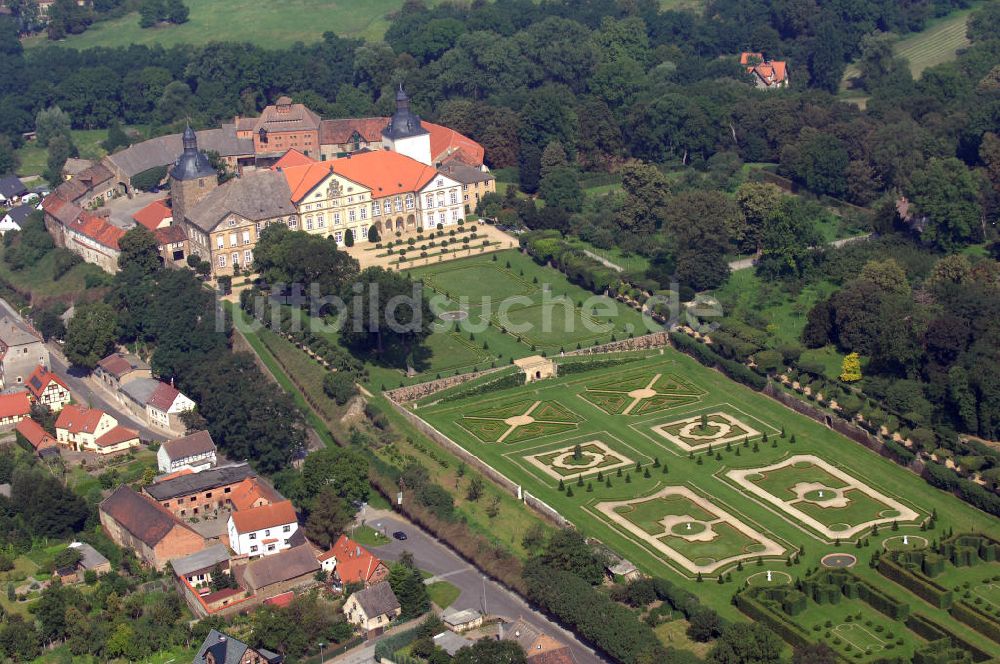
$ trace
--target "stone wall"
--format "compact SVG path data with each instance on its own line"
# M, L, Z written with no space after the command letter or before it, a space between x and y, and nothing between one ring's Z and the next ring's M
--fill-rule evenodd
M770 380L761 392L797 412L825 425L840 434L887 458L893 459L886 449L882 440L855 424L845 420L839 416L825 411L801 400L783 391ZM923 461L915 460L907 468L918 474L923 470Z
M465 383L485 375L503 370L506 366L441 378L422 383L402 387L384 392L386 396L390 401L397 403L403 403L418 400L457 385Z
M543 501L537 498L524 490L523 495L524 503L561 527L571 527L572 524L553 508Z
M637 351L670 346L669 335L668 331L660 331L637 337L625 339L565 353L566 357L629 351Z

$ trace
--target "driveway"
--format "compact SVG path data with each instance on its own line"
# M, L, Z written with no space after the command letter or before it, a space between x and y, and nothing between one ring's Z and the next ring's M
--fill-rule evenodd
M476 609L495 616L502 616L512 620L522 618L538 629L570 646L578 664L595 664L607 661L581 642L572 634L529 606L522 598L489 579L447 547L422 530L399 515L386 511L376 511L368 509L366 523L390 536L399 529L407 534L408 538L404 543L393 539L387 545L370 548L375 553L385 560L396 561L405 550L411 553L418 567L458 587L462 593L451 607L457 610Z

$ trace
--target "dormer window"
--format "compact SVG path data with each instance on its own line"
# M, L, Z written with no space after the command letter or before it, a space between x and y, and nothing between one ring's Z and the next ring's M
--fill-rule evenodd
M259 135L259 139L260 143L264 143L264 144L268 143L268 134L266 129L262 128L258 131Z

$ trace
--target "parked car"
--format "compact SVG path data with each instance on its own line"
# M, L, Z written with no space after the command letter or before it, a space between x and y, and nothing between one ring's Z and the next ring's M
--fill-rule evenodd
M393 538L400 541L404 541L408 539L407 534L402 531L396 531L392 533Z

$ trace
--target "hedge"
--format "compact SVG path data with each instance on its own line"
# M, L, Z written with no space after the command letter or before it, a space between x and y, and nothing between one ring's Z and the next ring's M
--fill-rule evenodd
M959 664L972 661L970 654L954 646L949 639L945 638L928 643L914 652L911 664Z
M737 608L752 619L763 624L773 630L787 642L795 647L804 647L812 644L809 633L802 627L782 614L772 609L767 605L752 597L749 592L741 592L735 596L734 600Z
M949 613L957 620L967 625L986 636L995 642L1000 643L1000 622L995 618L983 612L977 607L964 600L960 600L950 607Z
M1000 496L969 480L963 478L944 466L936 463L927 463L924 467L923 478L933 486L954 493L962 499L977 508L995 516L1000 516Z
M944 625L923 614L915 614L905 620L906 626L917 634L930 640L940 639L941 637L934 634L943 635L950 640L955 646L971 653L974 662L983 662L992 659L992 655L984 651L961 635L953 631Z
M952 603L952 591L929 579L915 573L906 567L894 561L888 556L881 556L877 568L880 573L896 583L906 588L932 605L938 608L948 608Z
M670 332L670 338L676 348L692 356L702 364L709 367L717 368L730 378L758 391L762 390L767 385L767 379L754 372L741 363L721 356L716 353L707 345L699 342L684 334L677 332Z
M565 375L613 367L637 361L644 358L635 356L625 358L573 361L569 361L557 363L559 375Z

